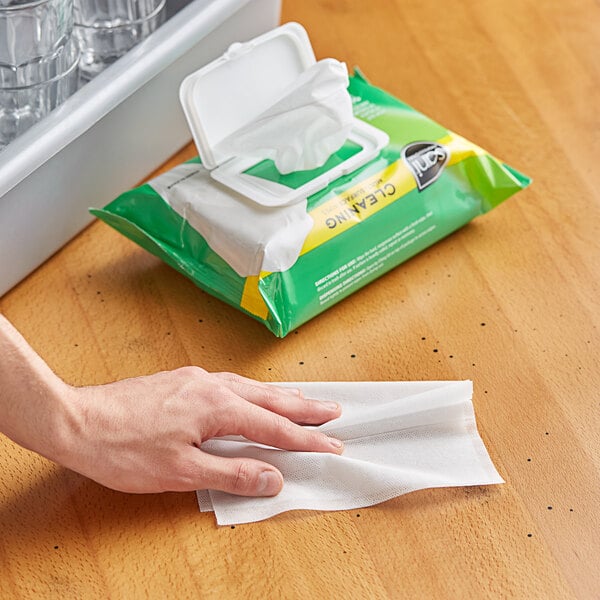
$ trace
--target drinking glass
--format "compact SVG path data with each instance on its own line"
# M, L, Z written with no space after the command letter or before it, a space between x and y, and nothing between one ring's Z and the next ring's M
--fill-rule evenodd
M80 42L82 53L80 64L80 72L83 80L89 80L114 62L151 33L164 21L166 0L74 0L75 32Z
M0 65L16 67L29 66L33 71L37 62L51 55L62 47L71 36L73 27L73 0L0 0ZM44 78L40 76L36 79L40 81Z
M78 43L72 35L73 27L73 0L0 0L0 149L41 119L62 102L77 89L77 67L80 53Z

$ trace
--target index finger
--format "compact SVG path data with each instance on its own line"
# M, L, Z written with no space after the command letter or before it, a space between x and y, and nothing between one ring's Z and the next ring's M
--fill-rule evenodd
M312 399L306 399L298 387L285 387L262 383L232 374L218 374L219 378L224 378L226 386L238 396L256 405L287 418L299 424L310 425L319 425L339 417L341 413L341 406L335 402Z
M251 403L242 401L234 404L227 410L224 419L230 429L228 433L241 435L250 440L263 444L287 450L318 452L325 452L339 454L343 453L343 443L339 440L330 437L319 431L303 427L282 416Z

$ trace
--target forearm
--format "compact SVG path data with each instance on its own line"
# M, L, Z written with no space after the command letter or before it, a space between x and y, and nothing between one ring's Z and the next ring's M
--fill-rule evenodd
M37 452L53 460L59 460L65 437L74 420L67 401L71 388L52 372L48 366L9 322L0 313L0 431L20 445Z

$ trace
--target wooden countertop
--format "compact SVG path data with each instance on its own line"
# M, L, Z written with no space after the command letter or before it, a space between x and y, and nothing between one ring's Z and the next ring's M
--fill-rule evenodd
M473 379L479 430L507 485L421 491L367 509L334 513L294 512L257 524L217 529L212 514L199 514L193 493L137 496L113 492L0 439L0 597L5 598L596 598L600 597L600 309L600 168L600 6L595 0L471 0L446 4L430 0L308 0L284 3L283 21L297 20L307 27L318 57L333 56L360 67L371 80L535 179L531 187L279 341L258 323L198 290L186 279L103 224L92 225L0 301L0 309L61 376L73 384L92 384L195 363L211 370L232 370L261 380L368 380ZM194 154L190 145L163 167L169 168Z

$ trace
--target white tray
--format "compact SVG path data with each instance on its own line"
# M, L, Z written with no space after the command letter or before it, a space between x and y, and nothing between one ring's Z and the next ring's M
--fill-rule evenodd
M4 294L93 220L87 207L105 205L120 193L133 186L190 140L191 136L178 100L179 85L185 76L217 57L233 42L248 40L278 25L281 0L194 0L165 23L152 35L82 88L46 118L0 151L0 295Z

